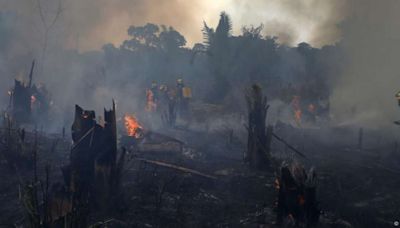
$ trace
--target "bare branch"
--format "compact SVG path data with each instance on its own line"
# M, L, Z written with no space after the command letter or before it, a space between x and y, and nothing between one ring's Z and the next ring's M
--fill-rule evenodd
M40 0L36 0L38 7L40 17L43 25L46 30L47 30L47 24L45 18L45 17L41 4Z
M46 29L50 30L55 24L63 11L62 4L61 5L62 1L63 0L59 0L58 5L57 11L55 16L52 22L48 28Z

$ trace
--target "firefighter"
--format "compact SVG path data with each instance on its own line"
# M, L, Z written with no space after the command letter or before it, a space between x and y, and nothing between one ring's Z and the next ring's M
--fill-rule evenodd
M177 84L176 86L177 92L176 97L177 95L177 99L183 99L183 90L184 86L183 79L181 79L181 78L177 80Z
M158 85L156 81L153 81L151 85L151 89L150 90L152 91L153 95L153 100L156 104L158 102L159 96Z
M159 93L158 102L159 110L162 113L167 109L169 101L170 101L169 88L165 85L161 85L159 88Z
M189 109L189 101L192 95L191 94L191 90L190 88L185 86L183 81L184 80L180 78L177 80L176 91L176 97L177 113L180 117L184 117L184 118L188 117Z
M150 89L146 89L146 108L145 108L147 112L154 112L157 110L158 96L159 91L158 90L158 86L156 82L154 81L153 81Z
M159 106L158 110L161 115L161 118L164 124L168 126L172 127L175 125L176 119L176 93L177 92L165 85L161 85L159 89L160 93L159 102Z

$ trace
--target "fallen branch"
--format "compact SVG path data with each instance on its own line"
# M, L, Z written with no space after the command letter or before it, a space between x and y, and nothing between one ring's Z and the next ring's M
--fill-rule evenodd
M290 149L292 150L302 157L306 159L308 158L302 153L292 146L282 138L277 135L274 133L272 133L272 136L277 139L277 140L281 142Z
M164 167L174 169L182 172L194 174L200 176L211 179L216 180L217 178L213 176L188 168L167 163L159 161L149 160L141 158L135 159L146 163Z
M88 135L94 131L95 127L95 126L93 127L84 134L73 146L71 150L75 150L75 149Z

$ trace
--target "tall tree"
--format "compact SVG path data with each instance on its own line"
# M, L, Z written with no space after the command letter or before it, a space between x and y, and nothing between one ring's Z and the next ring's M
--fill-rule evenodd
M217 103L222 102L229 90L229 81L226 77L231 74L231 60L230 43L229 45L232 29L232 25L230 17L224 11L220 15L220 19L217 27L215 31L211 28L205 23L204 24L203 32L205 41L204 41L207 48L207 52L209 53L209 67L214 79L212 88L213 88L212 92L209 95L208 99L210 102Z
M246 98L248 109L248 146L247 153L245 156L245 160L249 163L251 168L262 169L267 167L265 166L270 164L271 155L269 149L267 136L266 123L267 114L269 106L267 103L267 98L263 94L262 89L259 85L255 84L248 90L247 89Z
M160 45L161 43L161 48L168 52L169 51L174 51L186 45L186 40L183 35L182 35L172 27L161 26L162 30L162 31L159 35Z
M128 35L132 37L132 39L131 39L133 43L145 45L147 47L158 47L159 45L159 39L158 34L160 30L159 26L151 23L149 23L143 26L131 26L128 30Z

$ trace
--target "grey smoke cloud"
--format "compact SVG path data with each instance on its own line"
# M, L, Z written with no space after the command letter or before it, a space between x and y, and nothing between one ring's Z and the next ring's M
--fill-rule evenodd
M263 23L265 26L265 35L277 36L280 41L286 44L295 45L301 42L307 42L317 47L329 44L333 44L339 41L341 37L340 29L337 27L346 17L348 1L344 0L329 1L309 0L296 1L288 0L264 0L250 1L234 0L230 7L233 14L233 21L241 25Z
M340 121L345 122L353 121L360 124L379 126L394 127L393 121L400 119L400 110L397 105L394 97L396 92L400 91L400 66L399 62L400 56L400 13L400 1L394 0L384 0L380 1L370 0L353 0L349 6L349 11L350 15L341 26L343 35L343 40L340 47L343 51L346 58L346 62L343 74L338 76L338 82L334 90L333 103L333 107L336 116ZM357 113L353 119L349 113L351 109Z
M195 0L191 1L171 0L61 0L63 12L50 33L47 63L49 72L45 75L40 75L38 80L44 82L53 90L65 95L58 95L59 100L63 100L67 103L78 95L82 97L87 96L76 91L83 91L81 79L88 73L83 61L67 62L64 53L58 54L63 49L78 49L82 52L89 50L98 50L106 43L120 44L127 36L127 28L131 25L140 25L150 22L172 26L182 33L191 44L202 41L201 29L203 20L213 27L217 24L220 12L224 10L230 14L234 24L234 34L239 34L242 25L258 25L263 22L265 35L278 36L280 42L294 45L305 40L316 47L339 42L346 60L345 70L337 76L332 105L335 117L339 123L382 124L392 127L392 121L400 118L399 111L394 99L394 93L400 90L400 66L398 62L400 50L400 13L400 0L337 0L333 1L311 0L294 1L290 0ZM6 91L13 78L26 75L31 60L40 56L43 40L43 28L38 10L37 0L0 0L0 51L1 91ZM44 19L51 20L57 9L57 0L39 0L46 14ZM106 93L100 88L97 92L102 98ZM355 117L350 114L352 109L357 111ZM92 65L101 65L100 59Z
M131 25L141 25L148 22L173 26L187 38L189 45L202 41L202 22L205 21L211 25L217 25L220 11L225 11L232 16L235 34L240 33L241 25L257 25L261 23L265 24L265 34L280 37L280 42L294 44L305 41L317 46L335 43L340 39L340 31L337 26L344 19L347 0L330 1L308 0L297 1L287 0L194 0L190 1L174 0L79 0L61 0L63 8L62 16L58 22L56 29L59 33L57 37L64 45L70 48L79 48L83 50L99 49L105 43L113 43L117 45L127 38L127 28ZM39 1L49 20L53 15L57 7L57 0L4 0L0 0L0 9L5 10L16 11L21 19L21 25L25 22L25 28L32 34L40 35L41 25L38 9L38 1ZM36 41L41 41L39 36Z

